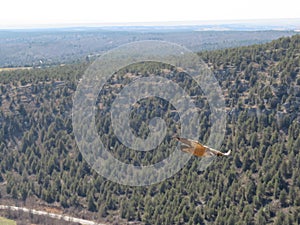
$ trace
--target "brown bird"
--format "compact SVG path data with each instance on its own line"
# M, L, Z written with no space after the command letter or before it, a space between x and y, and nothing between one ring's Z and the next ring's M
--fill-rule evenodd
M182 143L181 148L182 151L187 152L194 155L199 157L212 156L229 156L231 152L231 150L225 153L223 153L217 150L211 148L207 146L203 145L196 141L184 138L177 137L173 137L176 139L180 142Z

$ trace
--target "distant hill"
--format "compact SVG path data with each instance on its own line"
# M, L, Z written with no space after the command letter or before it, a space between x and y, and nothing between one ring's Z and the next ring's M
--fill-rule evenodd
M129 42L145 40L158 40L174 42L187 47L193 51L211 50L263 43L285 36L290 36L296 33L288 30L280 31L273 31L269 30L259 31L241 31L233 24L234 29L225 29L225 31L218 31L210 30L208 25L207 31L201 31L202 28L192 26L184 27L123 27L83 28L36 29L28 30L0 30L0 67L18 67L22 66L35 67L45 66L76 62L95 57L103 52Z
M192 158L187 165L174 176L158 184L142 187L130 187L111 182L100 176L89 167L76 146L72 129L72 101L78 82L89 63L85 62L55 67L26 70L0 71L0 204L16 204L28 207L54 209L77 217L109 223L122 224L129 222L137 224L284 224L300 224L300 110L300 35L290 37L281 38L265 44L212 51L203 51L198 54L212 70L222 89L225 98L227 117L226 132L221 151L232 149L232 156L225 158L218 158L204 171L199 170L199 158ZM157 162L171 154L172 146L177 144L170 136L180 131L175 108L167 102L156 98L143 99L132 108L131 121L131 128L136 135L145 138L149 132L148 121L158 115L164 118L169 128L168 133L160 146L148 152L137 152L125 147L114 135L110 119L110 105L123 87L139 76L159 75L170 79L186 89L199 109L201 132L198 139L205 143L210 132L210 107L202 92L189 77L181 71L166 65L151 63L147 65L137 64L116 73L108 83L97 103L98 110L95 117L97 130L105 146L110 147L111 154L119 160L137 165L145 165Z

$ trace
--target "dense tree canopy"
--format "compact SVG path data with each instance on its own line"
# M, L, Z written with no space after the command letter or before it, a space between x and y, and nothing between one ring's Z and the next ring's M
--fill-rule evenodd
M145 224L300 224L300 112L300 35L279 39L268 44L199 53L212 70L222 89L226 100L227 120L226 133L221 150L232 149L232 157L217 159L204 171L199 170L199 158L192 158L184 168L171 178L154 185L142 187L131 187L113 183L98 175L87 163L77 147L72 130L72 100L78 81L88 65L86 63L41 69L6 71L0 73L0 202L13 200L22 204L33 204L34 208L41 205L58 206L67 212L81 215L81 210L86 210L93 219L112 221L134 221ZM175 108L166 101L158 98L143 99L132 108L131 127L135 135L145 138L149 132L148 121L157 116L164 118L168 126L167 135L161 145L152 151L138 153L124 146L113 133L109 114L110 106L121 88L139 76L160 75L173 80L188 90L199 110L201 132L198 139L205 143L210 131L210 109L206 98L189 76L169 66L151 63L147 65L134 65L115 74L97 101L98 110L96 116L97 128L104 144L110 148L113 155L121 161L138 165L146 165L161 161L171 153L171 146L178 144L170 137L180 129Z

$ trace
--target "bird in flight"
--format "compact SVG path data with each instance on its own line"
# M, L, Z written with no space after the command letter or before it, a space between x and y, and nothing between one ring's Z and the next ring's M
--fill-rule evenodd
M182 151L192 154L199 157L212 156L229 156L231 152L231 150L225 153L223 153L217 150L211 148L207 146L203 145L196 141L184 138L178 137L173 137L177 140L182 143L181 148Z

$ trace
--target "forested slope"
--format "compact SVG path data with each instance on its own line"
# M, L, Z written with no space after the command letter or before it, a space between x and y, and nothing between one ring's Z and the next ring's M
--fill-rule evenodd
M0 67L18 67L22 66L33 67L44 67L66 63L77 62L85 59L89 60L106 51L124 44L135 41L152 40L157 40L174 42L185 46L193 51L212 50L224 48L264 43L281 37L294 35L297 32L291 31L268 30L264 31L206 31L180 30L180 26L173 30L165 30L165 28L156 29L155 27L149 28L145 27L147 30L128 30L128 27L120 30L111 31L101 28L85 28L27 30L0 30L0 44L1 48L0 55Z
M300 35L289 38L283 38L267 44L209 52L204 52L199 54L209 66L218 80L225 97L228 115L226 133L221 150L232 149L232 155L227 158L216 159L204 172L199 170L199 158L194 158L176 175L158 184L142 187L129 187L110 182L91 169L78 150L72 131L72 98L79 80L88 65L84 63L53 68L0 72L0 103L0 198L0 204L23 204L35 208L51 206L70 214L96 220L123 223L129 221L146 224L300 224L300 112ZM98 100L99 111L96 115L97 127L104 144L111 148L112 155L124 162L144 165L156 162L169 155L171 150L170 146L177 145L170 137L179 130L176 111L170 104L160 99L154 98L141 100L137 106L133 107L131 125L136 135L146 137L149 132L147 121L156 116L162 116L169 126L168 135L157 149L144 153L137 153L123 146L113 134L109 117L110 104L122 87L138 76L147 76L157 74L172 79L189 91L199 109L201 132L198 139L205 143L211 125L209 120L210 110L205 97L188 76L166 65L148 64L150 65L136 65L118 72L111 80Z

